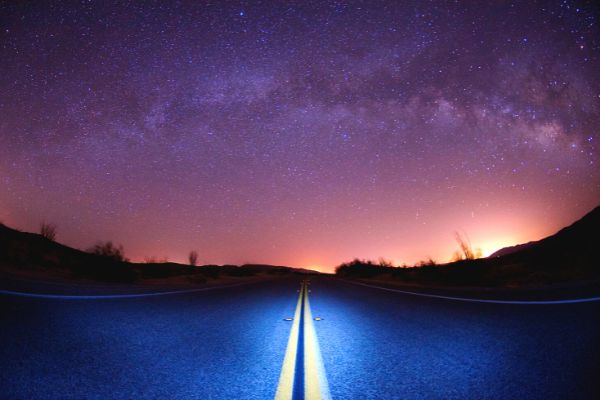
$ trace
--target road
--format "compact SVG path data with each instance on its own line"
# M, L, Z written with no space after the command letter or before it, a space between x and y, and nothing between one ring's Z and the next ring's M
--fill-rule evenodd
M298 313L300 280L293 278L204 291L149 297L100 299L40 298L0 295L0 399L273 399L280 385L285 356L302 350L305 364L316 350L327 388L333 399L599 399L600 345L599 302L549 305L527 305L475 303L402 294L352 284L330 278L312 278L306 290L308 315L300 322ZM290 335L296 322L301 328L310 320L316 334L315 343L304 340L294 351L290 350ZM297 365L294 373L309 376L317 366L298 371ZM294 399L303 395L294 389ZM292 322L283 319L296 316Z

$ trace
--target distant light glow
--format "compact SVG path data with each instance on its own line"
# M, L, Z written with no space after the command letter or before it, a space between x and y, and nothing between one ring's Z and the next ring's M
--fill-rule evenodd
M487 257L499 250L505 247L513 246L519 244L519 242L514 240L506 239L499 238L499 239L488 241L484 243L477 247L481 249L483 257Z

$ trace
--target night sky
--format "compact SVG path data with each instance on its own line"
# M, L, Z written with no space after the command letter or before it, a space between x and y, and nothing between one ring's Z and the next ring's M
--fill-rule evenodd
M329 269L354 257L388 259L397 264L412 263L430 256L442 263L455 251L454 231L463 232L486 255L502 246L539 239L574 221L600 203L600 7L591 2L547 2L303 1L294 2L156 1L135 2L5 1L0 4L0 220L10 226L36 232L42 220L58 224L58 242L85 249L102 239L124 244L126 255L136 262L150 256L183 262L194 248L201 263L268 263Z

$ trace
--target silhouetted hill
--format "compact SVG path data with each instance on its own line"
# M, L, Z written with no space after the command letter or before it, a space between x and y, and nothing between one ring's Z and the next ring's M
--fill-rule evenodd
M49 272L61 277L69 277L118 282L131 282L135 280L136 274L131 264L117 261L113 259L84 252L50 240L38 234L21 232L0 224L0 268L7 270L17 270L21 272L30 272L34 273Z
M250 269L257 272L267 272L280 271L278 272L287 271L291 271L302 274L322 274L318 271L304 268L297 268L285 266L281 266L265 264L244 264L240 268Z
M240 267L233 265L215 265L193 266L169 262L159 263L133 263L121 261L75 249L50 240L38 234L22 232L0 224L0 269L10 273L29 273L33 276L43 275L48 277L88 279L111 282L133 282L137 280L157 280L178 277L186 277L189 282L200 283L204 282L209 278L214 279L225 276L234 277L246 277L260 274L279 275L294 273L319 273L314 271L278 266L247 264Z
M336 272L340 276L360 278L381 279L393 279L412 284L451 286L520 286L558 283L600 279L600 258L597 247L600 243L600 206L596 208L575 223L544 239L522 245L500 250L495 257L472 260L465 260L439 265L432 265L408 268L395 268L358 260L339 266Z
M600 205L571 225L548 237L538 241L524 244L514 251L510 252L506 251L497 258L505 262L515 262L558 267L560 266L576 268L584 266L591 267L599 265L598 245L600 244Z
M494 258L499 257L517 252L524 249L528 248L538 242L534 241L531 241L526 243L512 246L505 247L500 249L488 256L488 258Z

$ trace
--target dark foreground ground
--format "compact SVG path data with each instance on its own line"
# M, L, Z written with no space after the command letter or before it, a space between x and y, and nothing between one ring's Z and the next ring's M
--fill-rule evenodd
M0 295L0 397L8 399L129 399L171 398L176 399L270 399L274 396L291 325L282 318L292 315L297 301L299 278L282 279L207 291L162 296L116 299L61 299L31 298ZM600 310L600 302L554 305L523 305L472 303L407 295L351 284L328 277L312 278L310 298L313 316L325 318L315 323L331 395L335 399L600 399L600 326L596 324Z

